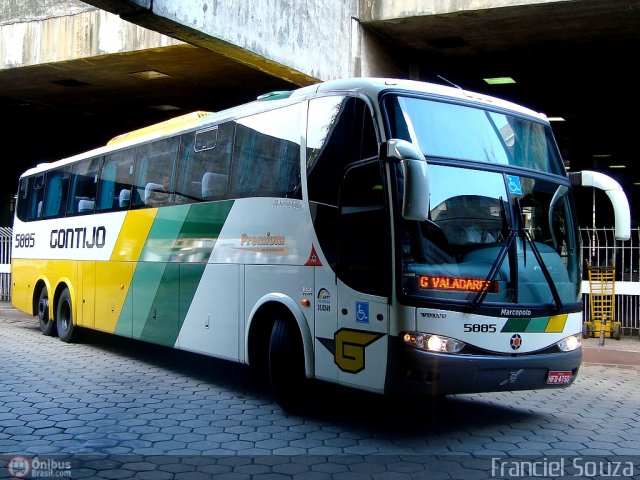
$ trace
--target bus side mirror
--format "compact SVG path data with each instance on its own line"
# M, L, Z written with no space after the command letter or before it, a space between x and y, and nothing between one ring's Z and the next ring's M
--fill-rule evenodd
M429 198L430 190L429 186L428 165L421 151L414 145L408 141L396 139L392 139L385 143L383 153L386 159L399 161L402 171L404 182L402 212L403 219L420 221L428 220L429 212Z
M599 172L585 170L580 172L572 172L568 174L572 185L584 186L597 188L605 192L612 204L614 212L615 222L615 238L618 240L629 240L630 236L630 209L627 197L618 182L606 175Z

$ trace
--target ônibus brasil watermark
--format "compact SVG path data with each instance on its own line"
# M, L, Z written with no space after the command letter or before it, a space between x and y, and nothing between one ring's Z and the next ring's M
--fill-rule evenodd
M586 478L634 478L636 471L640 472L640 467L636 467L633 461L627 460L603 459L579 457L567 458L563 457L535 459L505 459L494 457L491 460L491 476L498 478L537 478L577 477Z
M37 456L31 459L21 456L14 456L8 460L6 467L12 478L71 478L71 462L49 458L40 460Z

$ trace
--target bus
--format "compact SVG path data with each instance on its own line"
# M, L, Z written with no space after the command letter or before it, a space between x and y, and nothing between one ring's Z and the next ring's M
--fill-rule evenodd
M41 332L71 343L81 329L91 329L250 365L268 380L277 401L285 406L313 380L389 395L443 396L449 394L567 387L575 381L581 362L581 249L572 191L580 185L606 190L615 214L617 238L629 238L629 202L617 182L599 172L567 173L546 116L513 103L452 87L415 81L378 78L355 78L329 81L291 91L267 93L250 103L215 113L198 112L113 138L106 146L27 170L19 179L14 227L12 267L12 306L39 318Z

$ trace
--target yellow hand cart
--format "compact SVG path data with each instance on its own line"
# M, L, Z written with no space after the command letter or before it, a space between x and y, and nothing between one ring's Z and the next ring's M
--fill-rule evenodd
M592 266L587 260L588 275L589 279L590 293L589 301L590 305L590 319L584 322L582 332L583 338L599 336L603 342L605 336L619 340L621 335L621 322L615 320L615 267L611 266Z

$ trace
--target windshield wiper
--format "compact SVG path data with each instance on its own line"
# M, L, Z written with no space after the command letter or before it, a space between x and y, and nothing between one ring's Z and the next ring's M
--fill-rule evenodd
M524 243L525 239L529 244L547 282L553 297L557 311L561 311L563 307L562 301L555 284L547 267L529 231L523 228L521 228ZM526 252L526 248L526 247L522 250ZM526 253L525 254L524 253L526 259Z
M559 311L563 308L563 304L555 284L547 267L539 251L531 234L525 226L523 214L519 199L516 199L515 204L518 212L519 220L519 234L522 239L523 261L523 265L526 269L526 244L528 243L542 271L544 277L549 287L556 306L556 310Z
M519 225L519 229L510 228L509 233L505 242L499 253L493 263L484 283L485 287L478 291L468 308L469 311L473 312L477 310L484 301L491 285L495 279L499 270L507 255L517 235L522 238L523 248L523 267L526 267L526 245L529 244L534 255L540 267L544 277L550 289L557 311L561 311L563 307L562 301L548 269L530 233L525 227L524 218L519 200L519 198L514 201L517 210ZM506 214L504 211L504 203L501 202L503 220L506 220ZM516 286L519 280L516 276Z
M518 232L514 229L509 229L509 233L505 242L499 253L494 261L488 274L484 282L484 287L477 292L468 309L472 312L478 309L483 302L489 290L490 286L494 281L501 266L504 261L513 242Z
M503 197L499 197L499 204L501 208L500 216L502 225L501 232L509 230L505 242L493 263L484 282L485 287L479 290L472 301L468 309L472 312L478 309L483 302L489 290L490 286L495 280L497 274L509 251L513 242L516 237L517 232L514 228L509 228L506 214L505 203Z

